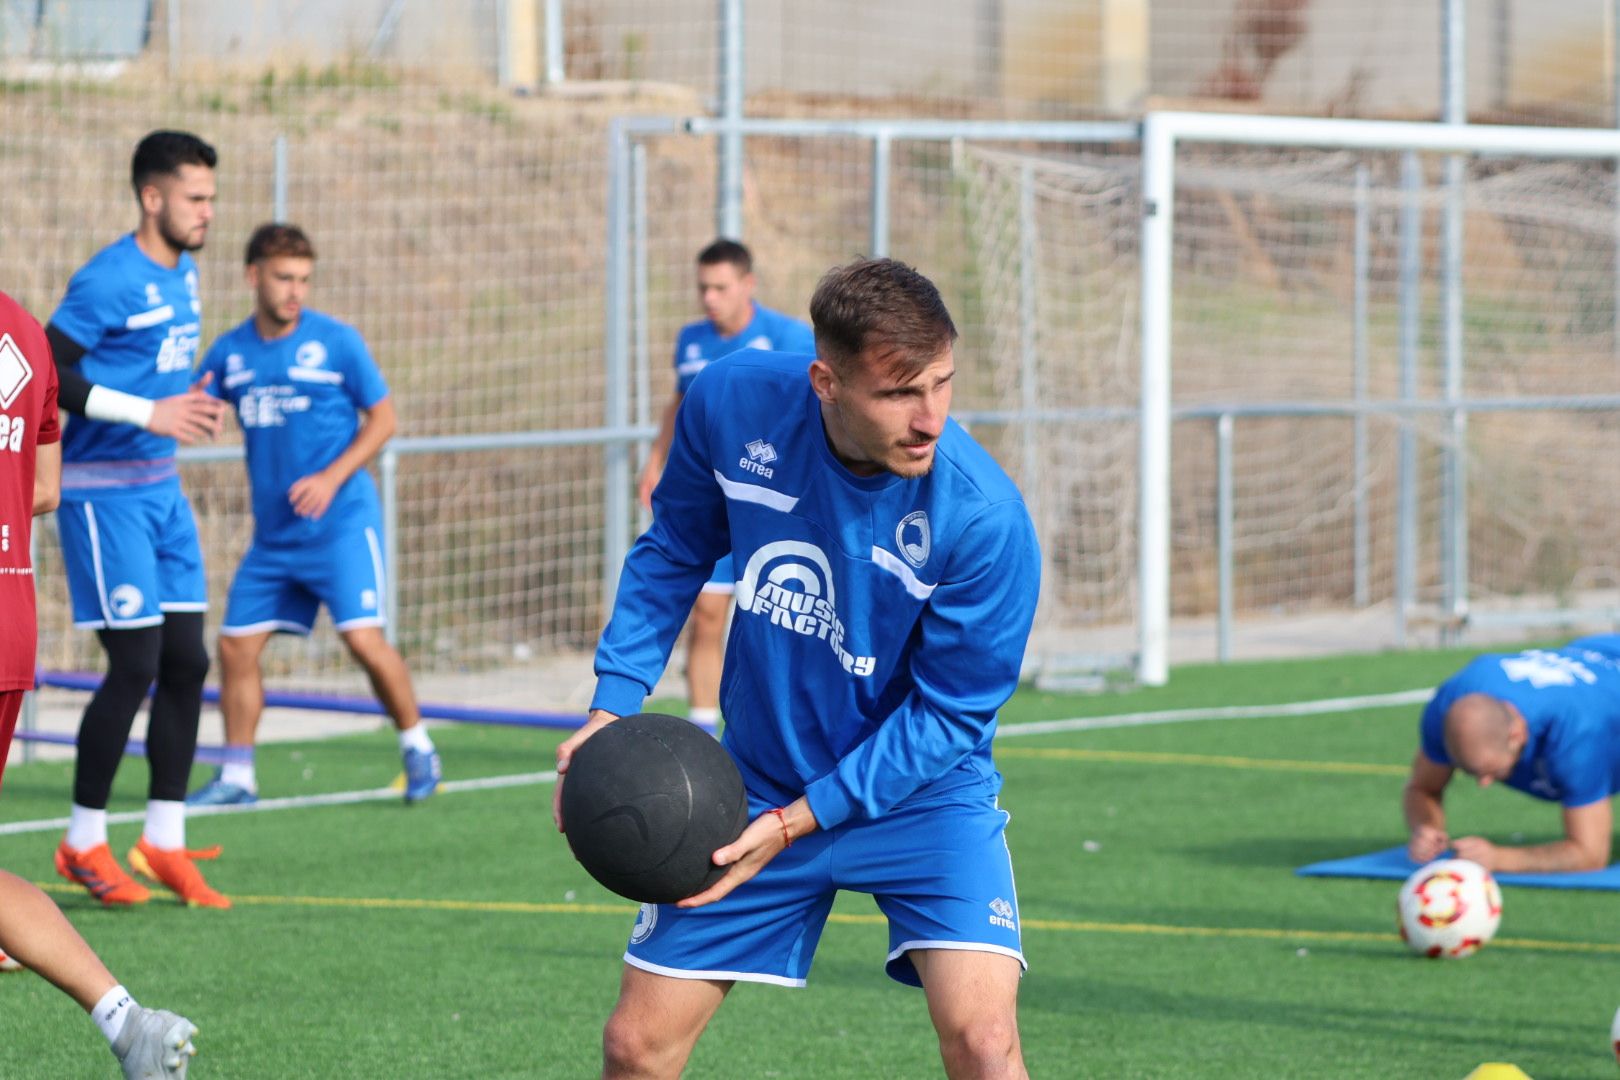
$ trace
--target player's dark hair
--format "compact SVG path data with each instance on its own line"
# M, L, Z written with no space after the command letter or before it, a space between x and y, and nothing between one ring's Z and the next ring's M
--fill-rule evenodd
M251 265L267 259L279 257L316 258L316 253L312 243L298 225L279 223L267 223L256 228L245 247L245 265Z
M212 146L189 132L166 130L156 130L144 137L137 146L132 159L131 172L132 185L138 198L143 187L159 175L178 175L182 165L195 165L215 168L218 154Z
M915 269L891 258L867 259L832 268L820 281L811 300L810 309L818 356L840 373L848 373L858 357L867 350L876 349L893 372L912 375L930 363L959 336L937 287Z
M752 272L752 257L748 248L738 241L722 238L714 241L701 250L697 257L697 264L701 266L710 266L728 263L736 267L739 275L745 275Z

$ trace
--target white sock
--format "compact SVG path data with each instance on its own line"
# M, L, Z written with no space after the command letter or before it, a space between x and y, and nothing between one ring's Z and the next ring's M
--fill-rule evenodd
M185 805L183 801L149 800L143 833L145 839L151 846L164 850L173 850L185 847Z
M434 745L427 732L425 724L420 721L409 728L399 730L397 734L401 751L414 750L423 753L433 753Z
M75 803L72 807L66 839L67 846L79 852L107 843L107 813L105 809L95 810L81 806Z
M92 1017L110 1044L114 1043L121 1031L125 1021L138 1005L126 989L120 984L109 990L90 1011Z
M235 762L227 761L222 766L220 778L222 783L237 786L256 793L257 789L255 764L250 760L246 762Z
M720 711L718 707L690 707L688 713L688 719L693 723L711 727L716 726L720 719Z

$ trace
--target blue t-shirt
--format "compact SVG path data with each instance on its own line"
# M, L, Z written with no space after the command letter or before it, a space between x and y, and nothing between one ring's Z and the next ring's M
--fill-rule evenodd
M1458 698L1471 693L1484 693L1513 704L1524 717L1529 738L1506 785L1535 797L1573 808L1591 804L1620 791L1620 668L1612 657L1576 642L1557 650L1532 650L1511 654L1486 654L1476 658L1440 686L1424 711L1420 726L1422 752L1440 765L1452 765L1444 743L1443 724L1447 711Z
M360 429L360 410L368 410L389 395L389 389L357 329L316 311L304 310L293 333L268 342L261 338L252 317L217 339L209 349L199 373L213 373L209 390L234 406L243 434L255 522L255 541L272 547L319 543L362 515L377 516L380 505L374 481L365 469L358 470L338 491L325 514L315 521L297 516L287 495L294 482L326 467L347 449Z
M710 363L744 348L787 353L815 354L814 334L810 327L797 319L755 304L753 317L747 326L735 335L721 335L712 322L706 319L686 325L678 334L674 354L674 363L677 380L676 392L684 395L689 391L693 380Z
M615 609L597 650L595 706L622 715L635 712L657 680L714 560L733 551L738 580L721 693L727 744L755 795L783 804L805 794L821 826L882 815L903 802L993 796L1001 784L990 754L997 712L1015 690L1039 591L1040 555L1033 526L1016 486L962 428L950 421L937 444L933 469L923 477L855 476L836 459L826 441L820 407L804 369L780 356L748 349L711 366L681 404L668 464L654 496L653 522L626 559Z
M130 234L102 249L70 279L66 294L49 322L86 351L79 368L90 383L155 400L184 393L190 385L200 337L201 308L196 265L189 253L182 253L174 270L149 259ZM149 463L173 458L177 441L128 424L99 421L76 415L70 418L62 438L64 464L115 462L129 463L128 483L140 483L150 475ZM64 474L64 486L73 487L74 470Z

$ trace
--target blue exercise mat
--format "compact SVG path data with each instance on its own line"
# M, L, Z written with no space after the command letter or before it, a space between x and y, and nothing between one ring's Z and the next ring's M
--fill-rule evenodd
M1421 865L1411 861L1402 845L1362 855L1315 863L1299 868L1295 873L1301 876L1368 878L1403 881ZM1620 891L1620 863L1598 871L1555 873L1503 873L1495 875L1500 884L1547 888Z

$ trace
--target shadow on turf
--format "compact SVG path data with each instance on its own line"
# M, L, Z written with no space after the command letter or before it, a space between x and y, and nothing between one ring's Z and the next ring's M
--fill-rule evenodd
M1193 846L1180 849L1185 854L1216 864L1242 867L1286 869L1290 872L1300 866L1315 862L1353 856L1401 842L1403 838L1398 833L1379 836L1336 837L1251 837L1220 844Z
M1202 994L1183 986L1171 994L1133 984L1050 973L1026 979L1019 992L1019 1012L1043 1011L1057 1015L1088 1017L1091 1023L1116 1015L1124 1025L1140 1025L1145 1018L1160 1017L1171 1023L1197 1022L1249 1028L1284 1027L1312 1033L1339 1032L1399 1056L1407 1043L1412 1061L1424 1056L1432 1058L1437 1048L1452 1048L1460 1055L1481 1050L1481 1018L1473 1013L1425 1009L1420 1029L1414 1029L1411 1012L1386 1008L1313 1005L1305 1001L1269 999L1263 1002L1244 996ZM1500 1027L1491 1027L1489 1053L1497 1061L1536 1055L1566 1055L1572 1047L1592 1042L1593 1031L1586 1024L1540 1022L1534 1035L1504 1033ZM1537 1080L1560 1080L1562 1075L1541 1070L1535 1073Z

